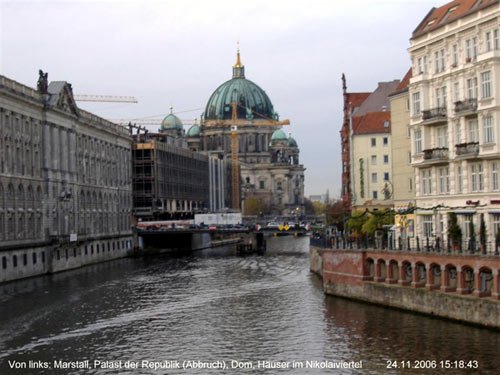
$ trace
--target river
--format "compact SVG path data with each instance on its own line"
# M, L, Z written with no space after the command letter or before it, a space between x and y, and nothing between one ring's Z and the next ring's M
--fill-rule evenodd
M500 366L500 332L323 295L320 279L309 272L308 237L279 237L268 239L268 250L264 256L237 257L232 247L204 250L188 255L166 255L118 260L63 273L19 281L0 286L0 374L177 374L238 373L259 374L317 374L476 373L493 374ZM464 365L478 368L460 370ZM328 368L343 365L341 370Z

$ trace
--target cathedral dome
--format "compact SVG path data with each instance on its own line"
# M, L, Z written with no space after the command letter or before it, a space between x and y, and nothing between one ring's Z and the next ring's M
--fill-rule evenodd
M271 137L271 142L273 143L279 141L287 141L287 137L283 130L279 129L275 131L274 132Z
M232 112L231 103L237 102L237 118L250 120L255 119L272 119L277 120L278 116L274 111L271 101L265 91L252 81L246 79L244 73L244 67L240 61L240 56L238 50L236 63L233 67L233 78L227 81L218 87L211 96L206 106L204 116L206 120L219 120L232 118Z
M183 124L181 120L175 115L173 113L173 107L170 107L170 114L166 116L163 120L161 124L161 128L162 130L171 129L183 129Z
M294 138L290 137L292 136L290 135L287 140L288 142L288 146L293 147L298 147L297 143Z
M188 136L186 137L199 137L200 135L200 126L196 123L190 127L186 135Z

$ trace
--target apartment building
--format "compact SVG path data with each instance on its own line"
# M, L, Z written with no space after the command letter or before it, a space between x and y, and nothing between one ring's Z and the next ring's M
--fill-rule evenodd
M499 177L500 161L499 135L500 107L500 3L496 0L462 0L451 2L438 8L433 8L416 28L412 35L409 51L411 57L413 74L409 86L410 111L409 130L411 142L411 165L415 167L416 219L416 234L423 238L448 240L448 221L452 212L456 214L461 228L463 241L478 235L481 222L485 224L489 251L493 251L495 235L500 230L500 181Z

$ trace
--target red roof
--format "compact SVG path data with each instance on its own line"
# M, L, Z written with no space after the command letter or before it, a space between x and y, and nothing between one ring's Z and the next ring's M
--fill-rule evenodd
M390 133L391 131L390 119L391 117L390 111L386 111L382 112L370 112L364 115L360 116L353 116L352 120L353 122L353 134L356 135L364 134L385 133ZM387 127L383 126L388 120Z
M403 78L400 83L396 89L396 91L404 90L408 88L410 79L412 78L412 68L410 68Z
M367 92L369 93L347 93L347 101L350 105L351 109L358 107L366 100L371 93Z
M499 0L454 0L440 7L431 9L430 11L413 32L412 38L415 38L433 30L435 30L449 23L495 4L499 4Z

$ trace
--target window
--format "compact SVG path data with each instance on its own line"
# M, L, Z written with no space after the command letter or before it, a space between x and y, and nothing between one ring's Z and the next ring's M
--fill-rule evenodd
M457 186L456 193L462 193L463 191L463 183L462 168L461 166L457 166L457 172L456 170L457 180Z
M389 162L389 157L388 155L384 155L383 158L384 158L383 161L384 159L384 164L388 164Z
M37 256L36 252L33 252L32 254L32 258L33 264L36 264L37 262Z
M28 258L27 254L23 254L23 264L25 267L28 263Z
M411 178L408 178L408 192L412 192L413 190L413 178L409 177Z
M467 98L470 99L474 99L478 97L478 87L477 78L469 78L471 79L467 79Z
M265 181L261 180L260 182L259 180L259 188L261 189L265 189Z
M376 191L372 191L372 198L374 199L378 199L378 192Z
M375 155L371 155L371 165L376 165L377 163L377 156Z
M388 145L388 137L384 137L383 140L383 145L386 146Z
M494 45L495 50L496 50L500 49L500 30L498 29L497 29L493 31Z
M434 56L435 60L435 73L439 73L444 71L445 69L445 53L444 49L442 49L440 50L435 52Z
M495 191L499 190L498 168L498 162L492 162L491 167L491 188L494 192Z
M376 138L371 138L371 146L374 147L376 146Z
M436 147L441 148L447 148L448 146L448 131L447 126L436 127Z
M421 183L422 187L421 190L423 195L428 195L432 194L432 175L430 167L429 169L423 169L421 172Z
M422 152L422 131L419 129L418 129L414 131L414 137L415 153L417 154Z
M423 233L424 237L432 237L433 235L433 216L431 215L424 215L422 216L423 222Z
M452 47L452 63L455 68L458 64L458 45L456 44L455 43Z
M492 35L491 31L489 31L485 33L485 48L486 52L488 52L492 50Z
M411 129L409 125L407 125L407 138L411 138Z
M372 173L371 176L371 182L373 183L377 183L377 178L378 180L377 175L377 173Z
M471 142L477 142L479 141L479 137L478 124L477 120L469 120L467 124L468 126L468 141Z
M488 115L483 118L483 137L484 143L490 143L494 142L494 134L493 119L492 115Z
M481 73L481 88L482 98L487 98L491 97L491 74L490 70L485 72Z
M426 73L427 67L427 56L421 56L423 57L419 57L417 61L418 65L418 74Z
M17 267L17 255L13 255L13 267Z
M445 108L446 106L447 101L446 86L442 86L444 87L437 88L436 91L436 107L441 107Z
M389 181L389 172L384 172L384 181Z
M448 194L449 192L449 168L447 167L441 167L443 168L439 168L439 189L441 194Z
M407 155L408 161L407 159L409 165L410 163L411 165L412 159L411 151L408 151Z
M455 124L455 142L456 144L460 144L462 142L461 125L459 119Z
M417 93L413 93L412 97L413 111L413 115L417 115L420 114L421 110L420 105L420 92L415 92Z
M466 62L470 62L471 61L477 57L477 37L473 37L475 38L468 39L465 41L466 57Z
M495 237L500 230L500 214L492 214L491 217L492 229L492 233Z
M2 268L5 269L7 268L7 260L6 256L3 256L2 259Z
M385 128L388 128L390 124L390 121L386 120L385 120L383 124L384 129Z
M471 226L471 222L473 222L473 215L467 214L468 215L463 215L463 229L464 238L469 239L471 234L471 230L470 232Z
M474 163L476 164L471 164L470 168L471 180L471 191L474 192L480 192L484 190L484 180L483 167L482 163Z

